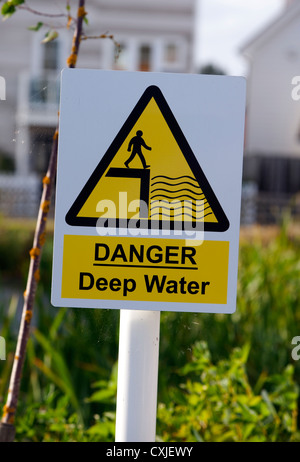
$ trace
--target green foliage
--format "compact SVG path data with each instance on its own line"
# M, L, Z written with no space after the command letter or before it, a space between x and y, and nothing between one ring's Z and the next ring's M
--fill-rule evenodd
M300 239L292 238L284 227L276 239L243 241L240 247L237 310L233 315L222 315L161 312L161 323L158 400L159 404L157 434L161 441L299 441L299 422L297 427L297 399L300 380L300 361L294 361L291 356L293 336L299 336L300 298L299 282L300 268ZM32 335L29 340L16 419L18 441L113 441L116 400L119 314L117 310L60 309L50 306L52 252L51 226L43 252L41 266L41 279L38 289L34 311ZM32 245L34 222L26 227L24 222L12 222L2 220L0 230L0 256L1 268L0 291L0 334L6 339L7 361L0 361L0 400L4 405L17 337L25 278L29 262L28 251ZM7 290L12 293L8 304L5 297Z
M246 365L249 349L248 344L242 349L234 349L228 360L222 360L214 365L211 360L210 354L205 342L198 342L194 348L191 362L181 369L179 373L185 380L180 387L169 390L170 398L166 404L160 404L158 411L158 432L164 442L200 441L209 442L262 442L289 441L296 438L295 431L296 427L298 388L293 380L293 369L291 365L286 367L281 374L269 378L265 377L258 383L255 391L251 388L246 371Z
M42 39L42 43L46 43L50 42L54 40L58 37L58 32L56 30L52 29L51 29L47 31L43 40Z
M224 70L218 66L212 63L208 63L200 68L199 72L200 74L219 75L224 75L226 74Z
M32 26L28 27L28 30L35 31L39 31L44 24L44 23L39 21L35 26Z
M32 247L35 222L24 220L11 220L0 216L0 291L1 285L10 284L15 285L17 283L21 290L24 286L26 282L28 268L30 260L29 251ZM48 295L51 287L52 253L53 238L50 225L50 229L46 236L46 242L43 251L43 256L41 264L41 288Z
M242 241L240 246L237 300L237 311L232 315L214 314L162 313L161 338L161 345L160 350L174 368L184 364L189 358L190 352L193 345L199 339L206 341L214 361L228 357L232 349L237 346L242 347L246 343L250 343L251 347L247 364L247 369L251 383L255 383L263 370L268 374L280 373L291 360L291 342L293 337L299 335L300 323L300 292L299 288L300 272L300 239L288 237L287 230L283 228L276 238L268 239L266 243L259 239L252 241ZM294 364L297 381L300 383L300 360ZM170 339L170 325L176 332L176 339ZM161 370L165 370L164 364Z
M289 239L283 227L281 234L266 246L256 243L256 245L245 245L241 247L238 286L238 310L233 319L236 326L236 341L240 343L239 337L251 341L252 347L248 365L249 374L253 380L257 379L258 372L263 370L270 374L279 373L291 360L291 341L294 336L299 335L300 319L300 293L299 288L300 266L300 241ZM300 384L300 364L295 362L296 375Z
M113 405L114 407L116 404L117 382L117 362L113 367L111 376L109 380L101 380L96 382L92 384L92 388L97 389L97 391L93 392L91 396L85 400L88 402L99 402Z
M1 13L5 19L9 18L10 16L16 12L16 7L21 4L25 3L25 0L7 0L3 5L1 9Z
M114 423L109 415L104 415L100 422L99 416L95 416L93 425L88 430L84 427L77 413L72 413L67 396L57 397L55 393L50 393L43 403L33 403L18 420L18 424L16 428L16 436L15 440L18 442L95 442L104 442L113 441L114 427Z
M25 0L8 0L3 4L1 9L1 13L3 17L3 20L10 18L17 10L19 6L25 3ZM57 30L50 28L45 34L44 38L41 43L47 43L56 39L59 35ZM50 26L45 25L44 22L38 21L36 25L28 27L28 30L35 31L39 31L42 27L46 26L47 28ZM46 17L50 15L40 12L36 12L34 13ZM67 6L67 10L70 9L68 4ZM33 10L30 11L33 12Z

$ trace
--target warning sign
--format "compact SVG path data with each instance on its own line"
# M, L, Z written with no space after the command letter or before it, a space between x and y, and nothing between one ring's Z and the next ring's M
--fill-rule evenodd
M64 239L63 278L62 283L62 298L75 297L79 299L95 299L144 301L151 300L155 302L214 303L225 304L227 299L227 283L229 242L222 242L208 241L197 247L185 244L185 241L173 239L171 243L168 239L157 240L140 238L133 239L114 237L73 236L68 234ZM214 267L218 260L218 269Z
M228 220L160 89L156 86L149 86L143 94L71 207L66 217L67 224L74 226L107 226L110 222L112 227L136 227L138 220L140 228L162 228L165 222L174 229L195 229L197 223L203 223L203 229L207 231L225 231L229 226ZM134 203L135 207L124 207L124 195L126 195L126 203Z
M237 276L245 102L245 80L235 77L67 69L62 73L60 115L60 127L55 222L52 291L52 302L55 306L227 313L235 312Z

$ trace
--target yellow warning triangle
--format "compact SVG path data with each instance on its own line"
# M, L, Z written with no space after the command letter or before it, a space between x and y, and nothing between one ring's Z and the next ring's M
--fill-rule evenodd
M224 231L228 229L229 222L161 91L157 86L150 86L145 91L73 204L66 216L66 222L73 226L84 226L162 228L165 222L172 229L195 229L196 224L201 222L205 231Z

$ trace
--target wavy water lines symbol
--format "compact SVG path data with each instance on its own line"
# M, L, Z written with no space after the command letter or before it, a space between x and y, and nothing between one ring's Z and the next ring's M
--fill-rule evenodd
M213 214L210 206L198 182L194 177L186 175L175 177L170 177L163 175L159 175L151 178L150 193L150 219L157 219L171 218L173 221L180 220L194 221L197 220L205 221L206 217Z

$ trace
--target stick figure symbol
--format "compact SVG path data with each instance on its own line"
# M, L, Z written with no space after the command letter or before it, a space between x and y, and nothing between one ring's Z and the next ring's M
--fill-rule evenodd
M136 135L130 141L127 149L130 153L131 149L132 149L131 155L130 156L125 163L125 167L129 168L129 163L133 160L136 155L138 155L142 163L144 169L151 167L149 166L151 165L147 165L142 151L142 147L143 147L148 150L149 150L153 149L147 145L142 137L143 136L143 132L139 129L136 133Z

